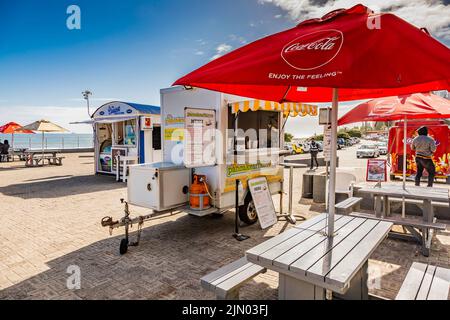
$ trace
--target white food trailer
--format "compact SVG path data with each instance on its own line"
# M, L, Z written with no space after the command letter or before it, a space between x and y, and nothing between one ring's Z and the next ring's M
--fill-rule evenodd
M131 166L128 184L128 202L126 202L125 217L118 221L112 221L112 217L105 217L102 224L111 228L126 226L126 238L122 240L120 252L125 253L128 245L137 245L138 241L132 244L128 244L128 223L142 223L160 213L176 210L180 210L193 215L203 216L215 213L221 213L236 206L236 187L239 200L239 219L248 224L257 222L257 214L247 184L248 179L262 176L266 177L271 194L282 194L283 185L283 168L279 165L282 160L284 141L284 125L288 116L317 115L317 106L297 103L287 103L281 104L274 102L255 100L197 88L173 87L161 90L161 114L162 162L147 163ZM200 208L193 208L192 199L196 175L202 177L199 184L205 187L204 197L208 197L208 201L200 199ZM154 213L133 219L129 218L128 204L152 209Z
M161 160L161 134L160 107L133 103L114 101L105 104L98 108L92 116L94 133L95 165L95 172L101 174L116 174L116 155L136 157L138 163L149 163Z

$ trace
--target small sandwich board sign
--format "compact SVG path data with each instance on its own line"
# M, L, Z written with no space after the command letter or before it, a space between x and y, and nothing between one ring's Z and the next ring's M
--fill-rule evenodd
M367 168L366 181L371 182L386 182L387 180L387 160L369 159L367 163Z
M273 225L277 222L277 217L271 194L268 185L266 177L259 177L248 180L249 187L261 227L263 230Z

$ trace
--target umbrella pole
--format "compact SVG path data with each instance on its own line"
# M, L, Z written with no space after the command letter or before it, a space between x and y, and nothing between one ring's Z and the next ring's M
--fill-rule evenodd
M330 164L329 177L329 181L328 208L328 214L327 233L328 237L332 237L334 234L334 228L335 206L335 196L336 176L337 154L337 129L338 107L338 89L334 87L333 92L332 102L331 119L331 149Z
M42 131L42 157L41 162L42 160L42 166L44 162L44 131Z
M14 132L12 132L11 135L11 153L13 161L14 161Z
M405 115L404 122L404 137L403 156L403 190L406 190L406 181L407 153L407 118ZM406 215L405 210L405 197L402 197L402 216L404 219Z

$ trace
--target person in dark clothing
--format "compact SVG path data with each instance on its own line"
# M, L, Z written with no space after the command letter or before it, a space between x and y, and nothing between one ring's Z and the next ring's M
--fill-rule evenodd
M310 145L311 162L310 169L313 169L314 163L315 162L317 169L319 166L319 165L317 157L319 151L319 147L317 143L316 143L314 139L312 139Z
M412 150L416 152L416 157L417 173L415 179L415 185L420 187L420 182L423 174L423 170L426 169L428 173L428 187L433 187L433 184L436 170L435 165L433 161L433 155L437 148L434 139L428 136L428 128L424 126L418 129L418 136L413 140L412 145Z
M9 153L9 150L10 146L8 140L4 140L4 142L2 145L0 142L0 161L3 160L4 157L2 156L10 154Z

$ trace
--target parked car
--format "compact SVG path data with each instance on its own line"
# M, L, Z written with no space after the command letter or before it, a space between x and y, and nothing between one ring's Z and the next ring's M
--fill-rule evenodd
M382 155L387 155L388 151L388 148L386 143L382 142L380 142L376 143L376 144L379 150L381 156Z
M345 139L341 138L338 138L337 141L337 146L338 150L339 150L345 147L346 143L345 144Z
M357 158L361 158L366 157L376 158L380 156L380 152L377 145L373 144L364 144L359 147L356 152Z
M303 154L304 152L303 148L299 145L294 143L292 145L293 153L296 154Z
M292 155L293 153L293 149L291 144L285 144L284 149L284 150L289 151Z
M302 148L304 153L309 153L310 151L310 144L307 142L303 142L305 143L298 143L298 145Z

